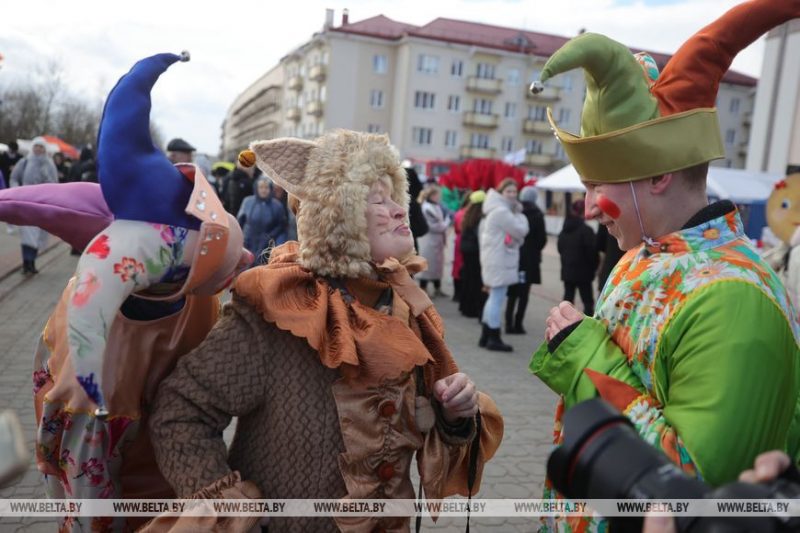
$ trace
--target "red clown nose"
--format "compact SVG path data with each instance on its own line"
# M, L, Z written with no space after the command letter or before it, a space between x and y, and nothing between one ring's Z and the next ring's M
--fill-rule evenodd
M618 205L603 195L599 194L597 197L596 202L600 210L602 211L612 218L616 219L621 215L621 211Z

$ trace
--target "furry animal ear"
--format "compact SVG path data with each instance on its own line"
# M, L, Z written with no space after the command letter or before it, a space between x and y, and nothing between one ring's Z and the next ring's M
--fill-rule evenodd
M305 189L306 173L306 167L313 149L318 146L315 142L291 138L282 138L273 140L255 142L250 145L250 149L255 153L257 166L270 178L289 193L302 200L306 199Z

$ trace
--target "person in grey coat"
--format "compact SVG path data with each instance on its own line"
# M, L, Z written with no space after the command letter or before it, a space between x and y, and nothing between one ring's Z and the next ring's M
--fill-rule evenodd
M35 137L32 142L31 153L15 165L10 177L10 187L33 185L44 183L56 183L58 179L57 169L53 161L46 153L46 141L41 137ZM23 274L27 276L38 273L35 263L39 250L47 245L48 235L43 229L32 226L20 226L20 230L23 265Z
M441 291L441 282L444 266L444 253L446 242L446 232L449 225L449 221L440 205L441 191L439 187L434 184L421 191L419 199L424 217L429 231L418 239L419 255L425 258L428 264L427 270L417 275L421 288L427 290L428 281L432 281L434 288L434 297L443 297L448 296Z
M522 211L522 205L517 199L517 182L508 177L500 183L496 190L489 190L487 197L483 204L484 217L479 230L481 269L483 282L489 289L489 296L483 310L483 329L478 345L494 351L511 351L512 347L504 343L500 335L501 314L508 287L519 282L519 251L529 230L528 220Z

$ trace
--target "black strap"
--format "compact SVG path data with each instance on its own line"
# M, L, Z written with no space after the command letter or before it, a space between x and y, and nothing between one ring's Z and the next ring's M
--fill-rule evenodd
M423 367L419 365L415 367L416 387L416 396L421 396L426 397L426 389L424 377L424 371ZM417 502L420 504L424 497L422 481L422 477L420 476L417 493ZM415 520L415 529L416 533L419 533L421 529L422 515L421 511L417 513Z
M481 427L482 429L481 415L479 410L475 417L476 431L469 453L469 458L467 478L468 496L467 518L466 533L469 533L470 529L470 505L474 485L477 474L477 464L480 445Z

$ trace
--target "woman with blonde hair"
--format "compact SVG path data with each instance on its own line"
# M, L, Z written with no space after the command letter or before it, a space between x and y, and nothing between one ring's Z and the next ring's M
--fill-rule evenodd
M428 268L417 276L422 289L427 291L428 281L432 281L434 288L434 297L443 297L447 295L441 291L441 280L443 276L444 264L444 252L446 244L446 232L449 226L449 220L440 204L441 196L441 188L437 185L430 185L421 192L418 201L421 205L423 214L428 225L428 233L418 239L419 249L419 254L427 260Z
M268 264L248 270L235 281L232 302L223 309L222 318L202 345L180 360L175 370L159 389L151 425L161 471L180 496L351 499L415 498L410 474L414 455L425 497L433 499L476 493L484 463L492 457L502 438L502 420L493 402L458 368L444 340L443 322L428 297L411 278L424 264L415 253L407 213L407 179L388 137L338 130L312 141L285 138L255 143L242 159L253 162L300 203L297 211L298 239L274 248ZM374 515L361 517L270 517L269 531L409 531L409 518ZM237 431L229 451L221 431L238 415ZM259 517L239 528L247 531Z

